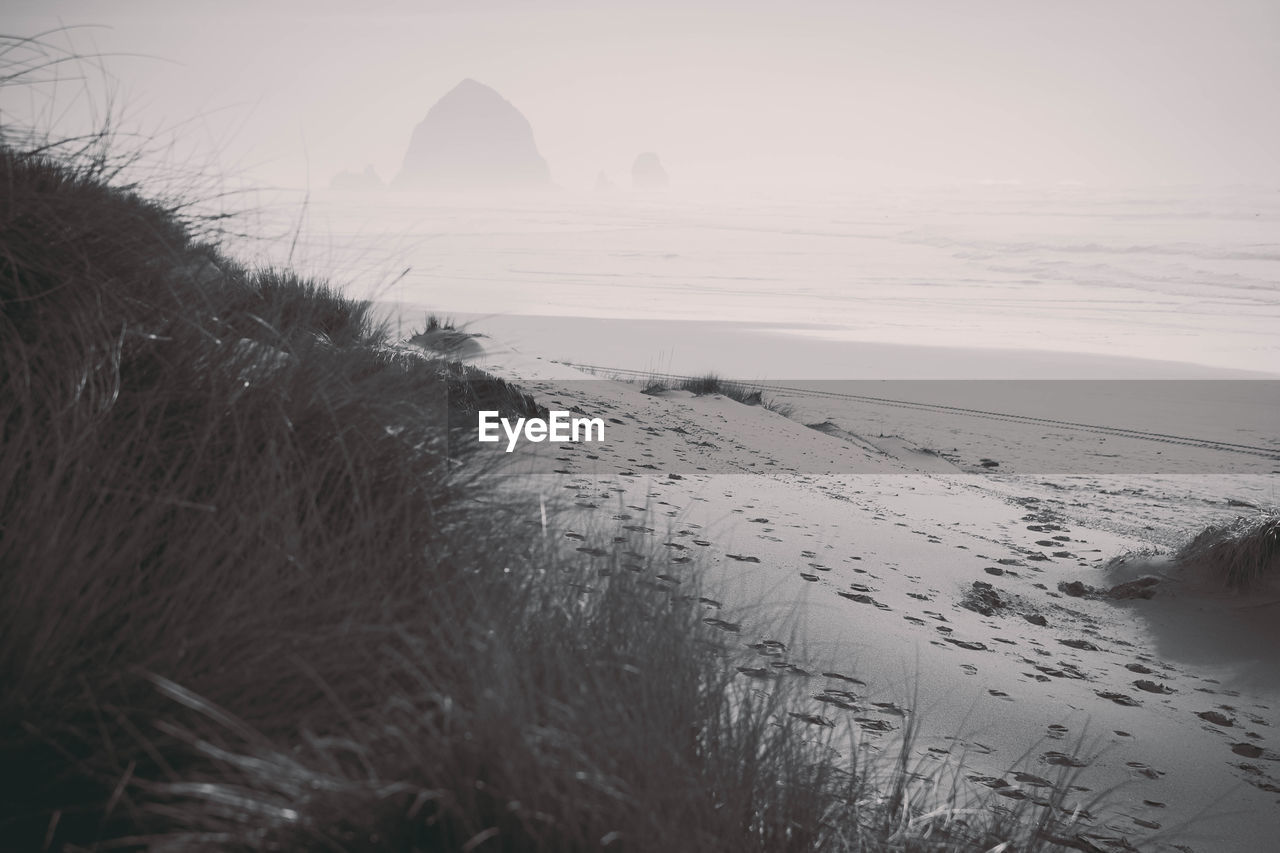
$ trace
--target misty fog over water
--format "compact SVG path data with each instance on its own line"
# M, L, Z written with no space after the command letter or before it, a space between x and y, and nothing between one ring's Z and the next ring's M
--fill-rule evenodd
M245 253L279 261L285 251L318 273L331 274L361 296L421 304L444 313L571 316L648 321L703 320L763 324L810 338L930 346L1047 350L1175 361L1280 375L1280 194L1267 190L1168 188L1101 191L1077 187L970 186L876 191L856 194L704 200L676 195L543 193L497 197L432 196L397 192L313 193L306 209L276 208L273 229L301 226L298 243L245 244ZM657 347L635 358L657 359Z
M14 32L54 32L83 61L58 67L51 86L0 89L0 116L57 134L90 131L109 115L123 145L144 140L172 172L191 167L261 192L230 200L261 212L236 226L258 237L241 245L245 258L300 264L354 293L484 317L529 315L608 318L634 323L635 360L660 359L664 343L646 349L639 323L681 320L769 323L785 348L797 339L1126 356L1280 375L1280 159L1280 113L1269 108L1280 76L1280 14L1266 1L1104 3L798 2L517 3L308 2L192 4L17 1L7 9ZM537 189L511 196L448 192L464 173L470 181L503 177ZM654 192L636 192L641 162L652 170Z

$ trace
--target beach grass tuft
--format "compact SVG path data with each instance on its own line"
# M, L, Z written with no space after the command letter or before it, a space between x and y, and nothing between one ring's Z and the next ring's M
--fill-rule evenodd
M1208 526L1177 551L1173 558L1174 563L1204 578L1221 584L1234 591L1246 593L1280 579L1280 511L1263 511L1250 516L1241 516L1228 523Z
M725 380L713 373L683 380L677 387L699 396L718 394L748 405L757 405L761 403L761 392L740 384Z

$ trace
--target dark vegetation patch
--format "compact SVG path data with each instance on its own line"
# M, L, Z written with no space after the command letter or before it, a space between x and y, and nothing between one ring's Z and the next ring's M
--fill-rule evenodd
M0 158L0 423L0 769L0 832L11 849L283 849L436 850L493 844L508 850L597 849L604 838L629 839L629 849L810 850L829 834L819 817L836 802L857 802L858 782L799 738L801 723L776 725L776 701L728 690L733 674L699 604L619 567L616 547L595 561L553 545L538 532L538 507L523 505L453 443L441 414L490 406L525 415L541 411L530 398L473 368L397 349L370 320L369 306L287 272L246 269L201 240L164 204L107 184L95 168L2 149Z
M986 616L1005 615L1014 615L1022 617L1033 624L1045 625L1046 621L1039 607L1022 596L997 588L993 584L983 581L973 581L962 593L959 603L963 607Z
M1249 516L1242 516L1225 524L1208 526L1175 554L1174 563L1188 571L1238 592L1247 593L1255 590L1280 576L1280 512L1266 511Z
M706 375L682 380L677 387L699 396L718 394L748 405L759 405L763 402L761 392L721 378L712 372Z

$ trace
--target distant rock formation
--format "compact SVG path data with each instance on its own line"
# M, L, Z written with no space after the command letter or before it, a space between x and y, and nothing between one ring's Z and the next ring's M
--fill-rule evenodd
M669 184L669 178L657 155L651 152L645 152L637 156L632 168L632 189L643 190L666 189Z
M547 164L538 151L529 122L515 107L494 90L467 78L437 102L414 130L402 167L392 185L398 188L452 190L526 189L550 187L550 176Z
M372 165L367 165L362 173L357 173L345 170L333 176L330 182L330 189L344 191L360 191L377 190L385 188L385 184Z
M597 176L595 188L597 193L605 193L610 194L617 191L617 186L608 176L604 171L600 171Z

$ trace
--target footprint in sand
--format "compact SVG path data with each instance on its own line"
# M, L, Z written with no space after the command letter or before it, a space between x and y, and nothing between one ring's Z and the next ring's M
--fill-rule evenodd
M1045 763L1055 766L1059 766L1079 768L1088 766L1088 762L1083 760L1078 757L1055 751L1051 751L1042 754L1039 759Z
M867 683L860 679L834 671L826 671L821 673L824 677L854 684L865 687Z
M987 646L980 642L962 640L952 637L944 637L945 641L965 650L984 651L988 650Z
M1234 727L1237 722L1235 718L1229 717L1217 711L1212 710L1203 712L1196 712L1196 716L1214 725L1222 727Z
M1280 793L1280 786L1259 767L1245 763L1241 763L1233 766L1245 772L1244 781L1261 790L1271 793Z
M1051 667L1032 663L1033 668L1037 671L1053 678L1066 678L1078 680L1088 680L1087 676L1076 667L1066 662L1059 661L1057 667Z
M856 704L856 696L848 691L828 689L821 694L814 696L815 700L826 704L830 704L845 710L856 711L864 710Z
M873 732L887 732L897 728L886 720L861 717L856 717L855 721L864 731Z
M1131 761L1125 764L1135 776L1136 775L1151 779L1157 779L1164 775L1164 771L1157 770L1141 762Z
M1255 744L1245 743L1234 743L1229 746L1233 753L1252 759L1260 759L1268 761L1280 761L1280 753L1260 747Z
M1003 779L998 777L974 774L967 776L968 780L975 783L992 789L998 791L1009 787L1010 783Z
M1112 691L1094 691L1101 698L1107 699L1119 705L1130 707L1137 707L1142 705L1142 702L1127 695Z
M748 563L759 563L761 562L759 558L754 556L733 554L726 554L725 556L736 561Z
M786 645L780 641L774 640L763 640L759 642L748 646L750 648L765 656L779 656L785 653L786 649Z
M1042 777L1032 774L1024 772L1018 772L1014 774L1015 780L1024 784L1039 788L1054 788L1054 783Z
M782 661L774 661L771 666L781 670L786 673L803 677L812 677L812 673L796 665Z
M1060 724L1051 724L1047 727L1047 731L1046 735L1051 739L1063 739L1068 732L1069 731L1067 727Z
M1157 683L1143 679L1133 681L1134 686L1144 691L1159 694L1173 694L1175 690L1162 683Z
M798 573L803 580L810 582L816 582L819 580L818 576L809 573L803 572Z

